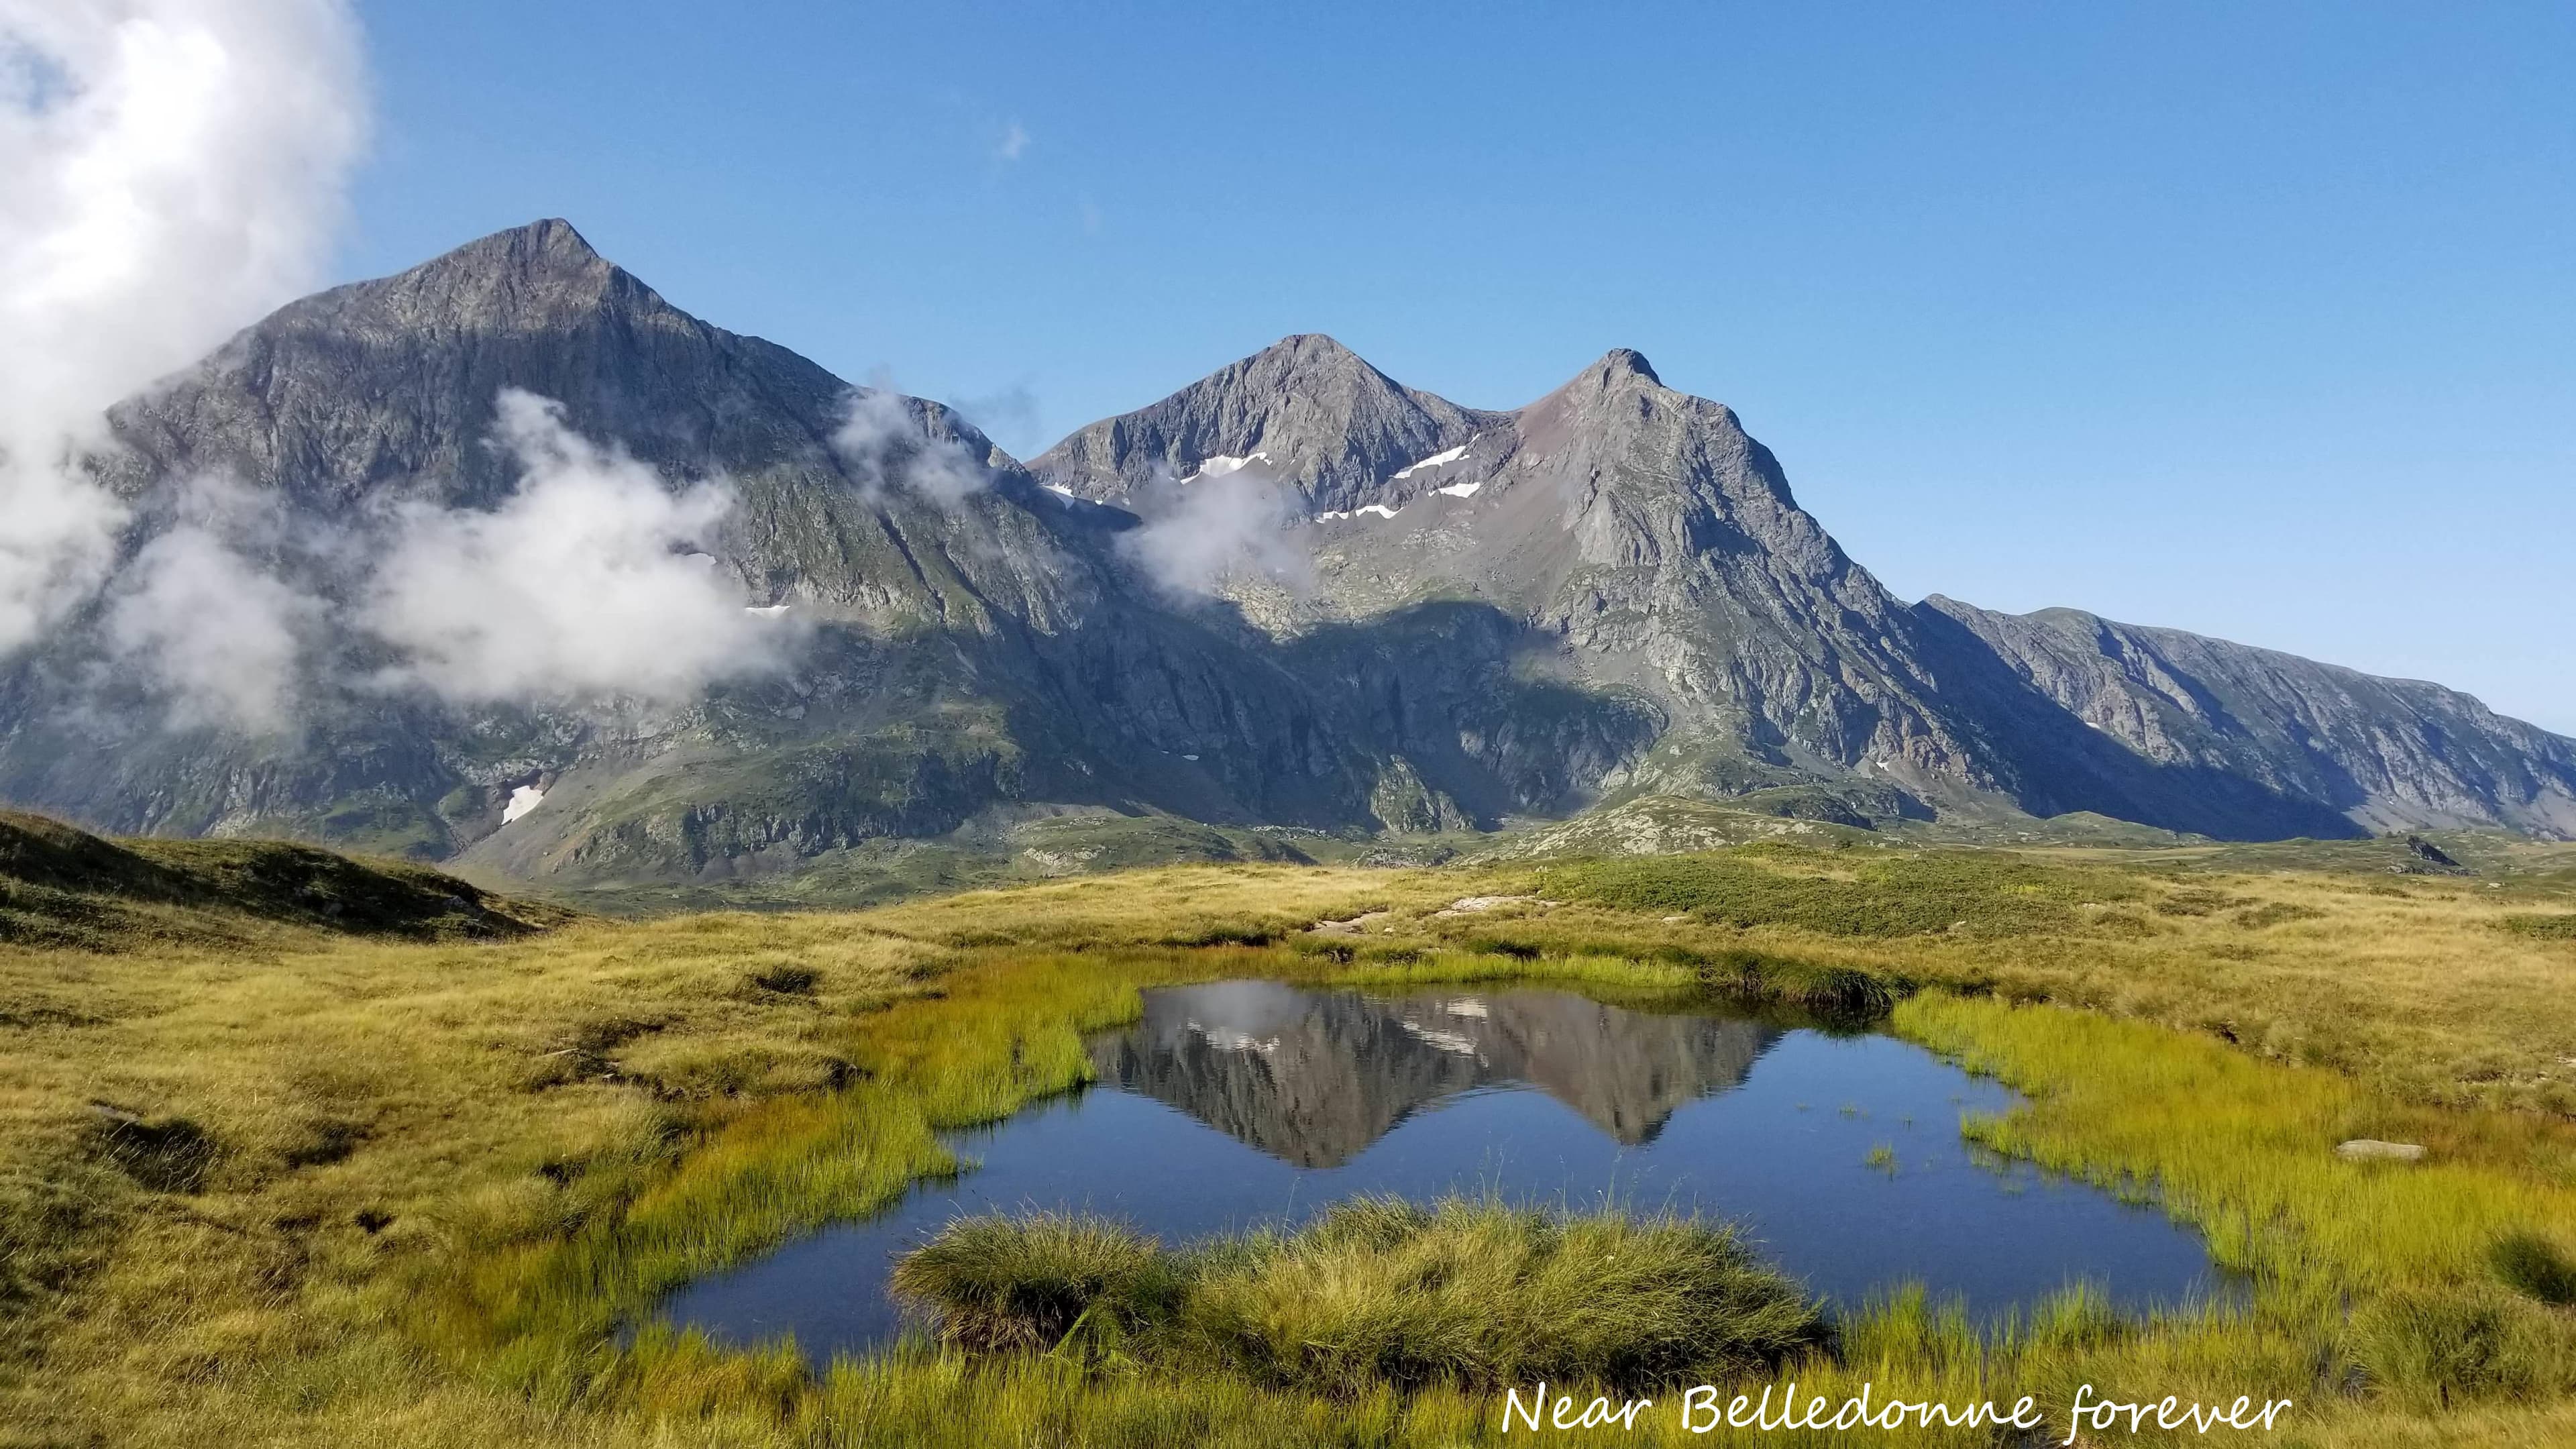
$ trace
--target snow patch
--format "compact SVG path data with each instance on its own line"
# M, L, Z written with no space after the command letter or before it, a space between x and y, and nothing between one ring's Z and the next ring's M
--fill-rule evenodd
M504 810L502 820L505 825L527 814L538 806L544 798L544 791L535 785L523 785L515 788Z
M1059 495L1069 500L1078 497L1071 488L1060 484L1048 483L1043 486L1049 491Z
M1432 491L1438 494L1465 499L1474 496L1482 486L1482 480L1477 480L1438 488Z
M1439 468L1462 459L1467 451L1467 445L1461 445L1419 460L1394 473L1393 478L1402 479L1419 470Z
M781 618L789 611L790 605L783 603L765 606L747 606L745 612L752 615L769 619Z
M1218 478L1239 470L1256 461L1269 463L1266 451L1257 451L1247 456L1217 455L1205 460L1191 473L1180 480L1185 483L1201 478Z
M1400 510L1379 504L1362 505L1351 512L1355 514L1374 514L1384 519L1393 519Z

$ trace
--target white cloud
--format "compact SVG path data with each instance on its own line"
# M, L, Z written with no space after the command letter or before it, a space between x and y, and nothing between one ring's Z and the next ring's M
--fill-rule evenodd
M1032 136L1019 121L1014 120L1009 123L995 149L996 158L1005 162L1015 162L1022 158L1031 142Z
M675 495L650 467L579 436L564 425L559 404L511 389L500 394L498 436L526 470L516 494L493 511L416 510L403 518L397 540L378 572L364 622L407 655L405 673L453 701L581 702L618 696L671 704L694 697L713 681L776 670L796 637L792 622L749 613L742 587L706 554L734 500L723 483L701 483Z
M235 545L274 542L278 520L274 507L217 480L201 480L187 491L180 520L152 539L120 575L111 591L104 630L112 657L170 696L171 722L180 725L213 725L256 735L284 728L305 640L322 615L322 605L259 568Z
M1296 496L1276 480L1265 462L1248 459L1212 476L1204 470L1187 481L1160 476L1134 491L1128 502L1145 522L1121 537L1120 546L1159 586L1178 593L1213 594L1227 576L1256 572L1301 590L1310 582L1311 561L1297 546L1291 528L1302 516Z
M835 451L864 490L899 485L945 507L952 507L990 485L989 470L957 440L931 438L905 398L888 386L854 389L847 402L844 419L831 440Z
M365 105L356 25L344 0L0 0L0 294L0 519L0 654L23 646L103 581L126 510L79 470L77 455L105 445L101 413L110 403L197 358L229 333L314 283L342 208L343 183L365 137Z

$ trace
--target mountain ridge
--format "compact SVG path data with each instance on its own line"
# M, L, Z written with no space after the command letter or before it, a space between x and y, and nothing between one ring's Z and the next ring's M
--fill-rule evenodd
M0 796L135 833L283 833L446 860L516 878L717 880L785 871L875 842L950 840L1050 857L1051 820L1188 821L1340 832L1467 832L1668 794L1846 823L2095 815L2234 839L2469 825L2576 834L2576 745L2451 692L2075 612L2019 616L1891 595L1796 500L1780 462L1725 405L1666 388L1642 354L1615 348L1521 409L1469 409L1396 381L1325 336L1292 335L1134 412L1086 425L1023 465L942 404L854 387L784 348L691 318L554 220L486 237L403 273L296 301L111 414L122 447L95 470L138 509L129 558L173 516L157 503L194 477L219 472L277 510L283 538L357 536L400 507L491 512L523 488L525 464L493 444L497 399L510 389L552 399L563 427L647 468L667 492L721 479L733 502L707 563L747 604L797 619L808 643L790 666L657 711L555 703L472 706L317 681L282 742L143 724L149 700L97 659L95 617L0 669ZM1238 560L1203 594L1156 579L1135 541L1178 525L1151 504L1241 475L1285 491L1301 579ZM338 609L365 585L344 554L283 548L274 563ZM547 803L505 820L518 789ZM332 635L353 658L382 647Z

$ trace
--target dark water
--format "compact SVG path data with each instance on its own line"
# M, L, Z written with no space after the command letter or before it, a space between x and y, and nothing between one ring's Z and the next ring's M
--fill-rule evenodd
M1974 1160L1957 1133L1962 1113L2008 1110L2013 1095L1894 1038L1781 1028L1693 1003L1688 1011L1634 1010L1552 990L1444 991L1382 999L1254 981L1148 991L1141 1022L1093 1043L1100 1084L955 1139L960 1156L982 1165L954 1182L923 1185L876 1218L834 1228L674 1294L665 1315L738 1343L790 1333L817 1358L885 1343L901 1324L883 1289L891 1259L963 1212L1078 1208L1124 1218L1170 1242L1303 1216L1355 1193L1497 1192L1509 1199L1699 1212L1740 1222L1771 1258L1832 1299L1855 1305L1876 1288L1911 1278L1986 1315L2088 1279L2126 1308L2179 1304L2223 1291L2199 1240L2158 1213L2025 1166ZM1867 1160L1879 1145L1893 1149L1894 1169Z

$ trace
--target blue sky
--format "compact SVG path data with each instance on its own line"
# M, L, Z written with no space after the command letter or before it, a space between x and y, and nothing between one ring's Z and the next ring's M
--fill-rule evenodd
M380 120L342 270L378 275L499 227L559 214L685 309L800 350L842 374L957 402L1024 455L1090 418L1139 406L1289 332L1329 331L1398 379L1477 407L1519 406L1615 345L1646 352L1669 385L1729 402L1781 457L1802 502L1894 590L2017 610L2067 604L2468 688L2503 711L2576 733L2576 5L2521 5L970 5L391 0L365 4Z

